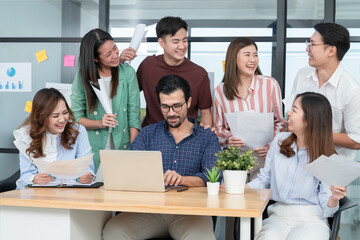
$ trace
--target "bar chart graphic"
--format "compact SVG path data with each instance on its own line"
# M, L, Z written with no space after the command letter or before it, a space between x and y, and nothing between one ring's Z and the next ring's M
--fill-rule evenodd
M0 63L0 92L31 92L31 63Z

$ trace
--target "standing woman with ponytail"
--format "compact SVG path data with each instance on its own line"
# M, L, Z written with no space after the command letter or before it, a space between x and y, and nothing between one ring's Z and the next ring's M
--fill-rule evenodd
M79 65L79 71L76 76L72 85L71 103L71 107L77 121L81 124L86 127L94 156L95 171L97 171L100 165L99 150L106 149L111 149L126 150L130 144L138 134L140 127L140 105L139 90L135 72L131 66L119 63L119 51L110 34L100 29L93 29L83 37L80 48ZM92 86L99 87L98 78L104 81L106 88L100 90L106 92L112 109L112 114L106 112L97 97Z

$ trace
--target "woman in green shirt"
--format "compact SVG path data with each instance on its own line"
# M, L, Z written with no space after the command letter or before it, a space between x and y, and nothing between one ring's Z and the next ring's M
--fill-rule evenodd
M80 48L79 65L79 70L75 77L72 87L71 102L71 108L74 113L76 120L81 124L86 127L94 156L95 173L100 166L99 150L106 149L116 149L125 150L136 137L140 128L140 106L139 89L135 72L131 66L119 63L119 51L110 34L100 29L93 29L83 37ZM110 106L111 112L106 112L99 100L95 92L93 87L100 88L100 82L104 82L101 92L104 92Z

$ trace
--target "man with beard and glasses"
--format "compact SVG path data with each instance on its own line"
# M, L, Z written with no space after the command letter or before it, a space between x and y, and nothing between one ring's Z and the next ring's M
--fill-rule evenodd
M161 151L162 155L164 176L164 185L182 185L190 187L200 187L205 186L206 179L204 172L214 166L216 159L214 154L221 150L217 136L209 129L205 129L197 125L195 118L187 117L187 111L191 104L191 93L189 83L178 75L169 75L161 78L156 87L156 91L158 98L160 107L164 120L161 122L150 125L142 129L130 147L131 150L138 150ZM143 239L165 237L171 237L175 239L215 239L213 231L213 223L210 216L195 216L141 213L121 213L110 220L106 225L103 231L103 236L105 240L112 239Z

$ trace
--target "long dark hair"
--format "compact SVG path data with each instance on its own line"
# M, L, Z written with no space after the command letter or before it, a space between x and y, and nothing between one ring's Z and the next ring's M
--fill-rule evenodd
M256 43L252 39L243 37L240 37L233 40L230 44L227 50L226 56L225 67L225 73L222 81L224 84L224 88L223 86L225 96L229 100L233 100L237 94L237 89L239 82L239 75L237 65L237 55L240 50L245 47L252 45L258 50ZM260 69L258 65L254 73L257 75L262 75L262 74Z
M304 113L304 120L307 124L304 135L305 135L305 145L309 158L309 162L313 161L322 155L329 156L336 153L333 142L332 123L332 111L331 106L327 98L321 94L312 92L305 92L297 95L295 100L300 97L301 103L301 107ZM296 136L293 132L289 137L284 140L280 145L280 152L284 155L288 157L294 156L295 152L291 147L292 143L296 141Z
M32 104L32 108L31 112L29 116L19 128L23 126L29 126L29 134L32 139L30 146L26 151L26 152L30 157L31 153L34 158L44 157L43 148L43 143L45 134L49 124L49 118L61 100L65 102L66 107L69 113L69 119L61 136L61 145L66 149L72 149L72 145L75 144L77 137L79 133L78 129L75 124L75 119L71 110L66 101L65 97L57 90L53 88L45 88L38 91L35 95Z
M87 99L88 101L89 111L91 111L95 108L97 101L97 97L95 93L90 84L90 82L97 86L98 86L98 80L100 77L98 71L99 63L94 61L94 60L99 58L98 50L100 46L104 44L108 40L114 41L113 40L112 36L108 33L100 29L93 29L86 34L83 38L81 42L79 60L79 71L83 81L85 87ZM113 98L117 93L117 89L119 81L118 76L118 67L112 67L111 70L112 73L110 98Z

